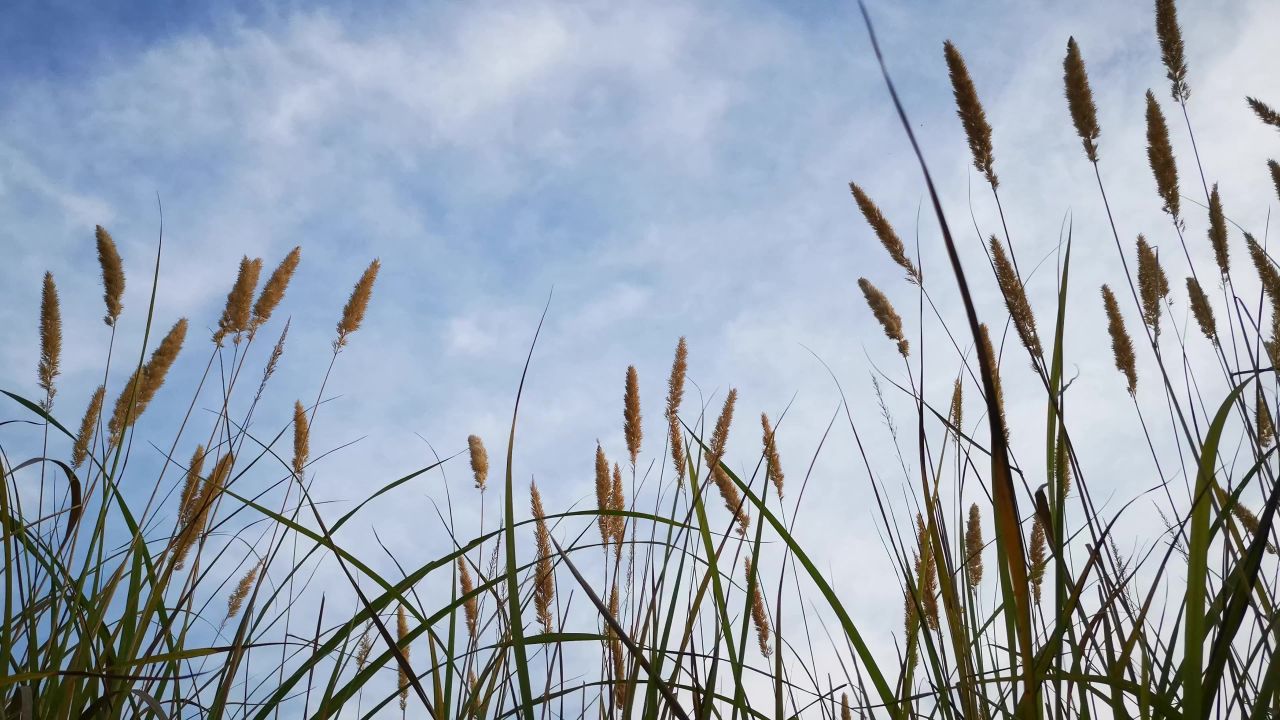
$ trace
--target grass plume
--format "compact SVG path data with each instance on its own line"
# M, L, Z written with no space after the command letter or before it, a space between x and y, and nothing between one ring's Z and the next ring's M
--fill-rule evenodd
M95 237L104 290L104 301L106 308L104 319L106 325L114 327L122 311L122 298L125 287L125 277L122 261L113 238L104 227L98 224L95 228Z
M1085 64L1076 40L1072 37L1068 39L1067 52L1063 63L1065 92L1071 117L1077 133L1081 139L1087 158L1092 162L1098 162L1098 147L1097 142L1100 132L1097 117L1097 110L1089 82Z
M904 244L874 201L855 183L850 182L849 187L858 206L879 240L894 261L905 270L909 279L918 285L922 280L920 272L907 255Z

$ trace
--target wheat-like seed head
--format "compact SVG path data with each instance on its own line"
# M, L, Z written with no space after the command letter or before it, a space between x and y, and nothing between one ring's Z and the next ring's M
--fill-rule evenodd
M606 635L615 683L614 692L614 704L620 710L625 708L627 704L627 690L625 666L622 644L619 635L613 630L612 626L607 626ZM616 579L609 596L609 614L620 623L618 589Z
M904 334L901 319L886 296L877 288L865 278L859 278L858 283L870 308L889 339L896 341L899 352L905 359L909 354L909 343Z
M1162 59L1167 71L1167 76L1171 83L1172 96L1176 101L1183 102L1189 97L1189 88L1186 82L1187 67L1184 52L1184 45L1179 24L1178 24L1174 0L1155 0L1156 30L1161 50Z
M1065 425L1059 424L1055 455L1056 465L1056 479L1062 488L1062 496L1065 497L1070 494L1071 488L1070 444L1065 429Z
M168 372L182 348L188 325L186 318L181 318L174 325L154 350L147 363L133 373L116 402L108 427L112 447L118 443L126 429L134 424L162 385Z
M374 259L366 269L355 285L345 306L341 317L336 327L337 331L337 336L333 344L334 352L338 351L346 345L349 335L360 328L370 300L373 287L380 269L380 263L378 259Z
M179 570L183 567L186 556L192 546L207 527L213 506L228 481L235 457L229 453L220 458L207 480L202 483L192 499L186 515L187 522L179 531L174 557L174 568Z
M992 235L989 240L998 283L1000 287L1016 331L1023 345L1033 357L1042 357L1042 348L1036 327L1035 318L1027 297L1025 288L1019 277L1002 244L996 236Z
M1081 139L1088 159L1092 162L1098 162L1097 141L1100 134L1096 109L1085 65L1076 41L1070 37L1067 46L1067 52L1064 62L1064 78L1065 92L1073 123Z
M642 421L639 396L638 373L634 365L628 367L626 375L624 398L624 434L631 462L634 468L641 448L642 436Z
M1257 98L1251 97L1246 97L1247 102L1256 115L1263 123L1280 129L1280 112L1278 112Z
M1165 273L1161 266L1156 252L1146 240L1144 236L1140 234L1137 239L1137 248L1139 291L1142 307L1144 323L1148 325L1157 337L1160 331L1159 321L1161 313L1160 303L1169 294L1169 287Z
M1136 362L1131 340L1127 332L1118 304L1112 291L1107 285L1103 285L1101 290L1104 302L1105 311L1108 319L1108 331L1111 338L1114 359L1117 369L1125 375L1127 384L1127 390L1131 396L1135 394L1137 381Z
M1258 438L1259 447L1265 448L1271 445L1275 437L1275 428L1265 395L1260 384L1257 388L1256 401L1255 422Z
M963 385L961 380L958 376L954 383L949 412L949 420L953 428L957 441L959 441L963 426Z
M263 387L274 373L281 358L290 327L291 323L291 319L287 319L283 327L280 335L270 354L263 373L262 384Z
M1226 223L1217 184L1215 183L1210 194L1209 205L1209 215L1210 225L1208 236L1214 252L1216 262L1221 274L1225 278L1229 272L1229 265L1228 236Z
M295 477L302 478L309 458L309 425L305 409L300 401L295 401L293 424L294 428L294 455L292 463L292 467Z
M219 346L228 335L235 336L234 341L238 343L240 334L250 328L253 296L260 275L262 263L260 258L251 259L243 255L236 280L228 294L225 307L213 337L214 343Z
M1047 540L1046 533L1039 515L1037 515L1032 526L1029 555L1030 563L1029 575L1032 585L1032 591L1035 602L1040 602L1045 571L1047 564Z
M399 702L402 712L406 709L408 700L410 681L402 663L400 664L398 674ZM406 610L402 604L397 607L397 638L402 644L409 632ZM402 645L400 649L407 661L410 653L409 645Z
M198 513L197 503L201 493L202 473L205 456L205 450L202 445L198 445L194 452L188 465L183 489L179 500L178 527L181 532L191 523Z
M671 455L677 478L678 487L683 487L687 469L681 426L678 416L679 407L682 400L685 378L687 370L687 346L685 338L681 337L678 342L669 380L669 389L666 410Z
M708 467L727 507L734 514L737 521L739 534L745 535L750 523L750 517L743 505L738 488L721 464L727 444L727 440L732 421L737 395L737 388L730 388L714 428L707 458Z
M611 509L613 504L613 488L610 473L609 463L601 446L598 441L595 459L595 480L597 503L597 507L601 514L597 517L603 543L607 552L608 546L613 536L613 527L612 516L603 514Z
M982 552L984 544L981 526L981 513L978 505L974 502L969 509L964 543L969 573L969 583L971 587L977 587L981 582L984 570Z
M41 348L38 366L38 385L47 393L42 405L46 411L52 407L52 400L57 391L53 381L60 373L60 361L62 337L60 306L56 286L51 273L45 272L43 280L40 322L40 336Z
M623 476L619 465L614 463L611 477L610 496L610 509L616 512L626 511L627 502L623 482ZM625 541L626 519L623 515L611 515L610 520L610 534L615 543L617 556L620 557L622 546Z
M920 599L924 607L926 624L931 628L935 630L939 628L939 612L937 592L937 569L935 559L932 550L932 541L925 522L921 514L917 513L917 533L918 553L916 557L916 573L918 580L918 591L921 595Z
M863 190L860 186L851 182L849 186L857 204L872 229L893 260L905 270L910 281L918 285L921 281L921 275L919 271L908 257L903 243L891 225L877 206Z
M1164 203L1163 210L1171 215L1176 223L1180 214L1180 200L1176 162L1170 140L1168 127L1164 116L1151 90L1147 90L1146 95L1147 148L1149 161L1157 186L1157 191Z
M538 619L546 633L552 633L555 627L553 608L555 585L552 558L552 543L540 494L535 483L531 483L531 512L535 519L537 555L535 575L535 605Z
M1268 160L1268 166L1277 195L1277 197L1280 197L1280 163L1273 159Z
M474 597L467 597L463 602L464 615L470 638L474 641L478 635L478 599ZM459 573L460 594L465 597L474 592L474 584L465 556L460 556L457 562Z
M262 560L253 565L250 569L241 579L228 599L228 610L224 622L236 616L242 607L244 601L253 587L262 565Z
M1186 277L1186 283L1192 312L1202 333L1212 342L1216 342L1216 323L1211 305L1206 295L1194 277Z
M94 436L101 413L105 392L105 386L100 385L91 397L90 402L83 417L81 425L73 446L72 457L72 468L79 468L85 461L89 454L91 442Z
M851 710L849 704L848 694L842 691L841 698L841 709L840 716L841 720L852 720Z
M957 113L961 120L976 168L982 172L993 189L998 188L998 179L993 168L993 156L992 131L962 55L949 39L944 44L944 53L947 64L957 106Z
M755 575L753 583L753 568L749 557L744 557L744 570L747 584L751 587L751 617L756 629L758 642L761 653L766 658L771 655L770 639L771 629L769 618L765 608L763 594L759 575Z
M106 325L113 327L122 311L122 297L125 287L125 279L122 262L115 243L113 239L106 229L99 225L94 228L98 257L103 277L104 299L107 312L103 319Z
M295 246L286 256L271 274L253 306L249 330L251 334L268 321L272 313L282 300L288 285L300 261L300 247Z
M473 434L468 436L468 443L472 468L475 481L475 487L483 491L486 485L489 468L489 463L486 449L480 437Z
M365 630L357 644L357 650L355 658L356 662L357 672L363 670L368 661L368 657L373 647L373 641L370 635L370 627L366 626Z
M906 662L908 671L913 670L918 660L918 642L917 638L920 627L920 617L915 599L912 594L910 587L906 587L904 593L904 632L906 648ZM907 577L911 575L910 571L906 571ZM919 584L917 580L917 593L919 590Z
M1256 270L1259 276L1262 287L1272 304L1273 308L1280 306L1280 273L1265 251L1250 233L1244 233L1247 247Z
M991 340L989 327L983 322L979 327L979 352L985 354L990 362L996 405L1000 415L1002 425L1007 435L1009 431L1008 424L1005 418L1005 404L998 360Z
M766 413L761 413L761 419L765 457L767 464L766 474L768 479L773 484L780 500L783 496L784 477L776 444L775 432Z

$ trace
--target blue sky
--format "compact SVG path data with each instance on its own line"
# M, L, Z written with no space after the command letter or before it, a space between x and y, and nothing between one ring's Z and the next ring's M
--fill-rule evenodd
M671 352L679 335L689 336L692 378L709 399L736 385L741 394L735 463L750 464L759 437L756 415L795 403L780 437L784 462L798 480L840 398L812 352L829 362L844 384L881 480L902 494L908 486L890 450L868 378L874 364L898 379L903 373L855 287L867 275L905 309L914 298L855 211L846 183L855 179L874 195L904 238L915 239L924 186L874 67L865 32L849 3L236 3L20 3L0 29L0 242L1 323L16 330L0 348L0 386L33 393L40 272L52 269L60 285L68 341L56 412L74 424L98 379L105 345L91 232L101 222L119 241L130 279L119 346L137 348L158 226L156 194L164 204L165 246L156 322L189 316L193 328L170 390L197 378L209 351L207 339L242 253L273 264L296 244L303 261L281 313L293 321L284 363L259 416L263 428L284 426L294 399L315 397L337 315L351 284L373 256L384 263L368 321L339 359L316 430L320 448L360 440L317 467L317 493L342 502L430 457L420 435L445 454L459 451L472 431L500 446L525 351L548 293L555 292L523 405L517 474L537 478L551 506L564 507L588 497L594 441L621 458L621 384L628 363L640 368L651 457L661 462L661 404ZM1010 2L870 4L888 59L925 147L988 313L998 309L972 227L995 230L995 211L971 167L947 83L940 45L949 37L964 51L994 127L997 164L1019 258L1049 256L1069 214L1078 240L1079 319L1070 336L1081 398L1122 396L1108 354L1096 287L1116 281L1113 244L1061 94L1061 60L1067 36L1080 39L1101 112L1103 169L1126 238L1144 231L1158 246L1175 249L1145 164L1141 94L1151 86L1173 119L1147 4ZM1242 96L1280 97L1268 60L1280 7L1256 1L1184 3L1182 14L1191 65L1192 114L1210 182L1220 181L1231 217L1261 236L1274 203L1262 161L1280 152L1276 138L1251 120ZM895 586L859 580L886 571L867 484L846 429L820 457L802 511L803 535L868 622L897 628L901 599ZM1089 419L1133 412L1126 401L1081 403L1081 434L1097 444L1093 467L1122 498L1152 485L1153 468L1128 450L1140 437L1101 433ZM434 476L377 509L380 535L396 553L427 558L448 541L421 528L444 481ZM918 231L923 266L945 308L954 304L935 225L923 214ZM168 447L163 420L183 411L191 397L174 389L140 423L141 438ZM924 382L944 393L960 364L928 321L923 336L942 364ZM1053 295L1052 259L1029 283L1043 316ZM1196 189L1183 127L1173 118L1185 193ZM1036 419L1044 408L1013 393L1010 413ZM1009 387L1033 381L1018 355L1009 363ZM447 470L455 493L469 486L463 463ZM900 424L910 424L910 402L889 394ZM1035 459L1034 437L1013 438L1016 450ZM1188 237L1203 237L1203 218L1192 214ZM1128 547L1150 542L1136 528Z

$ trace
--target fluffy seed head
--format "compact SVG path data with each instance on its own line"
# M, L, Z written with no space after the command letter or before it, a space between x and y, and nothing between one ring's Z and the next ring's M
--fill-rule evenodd
M180 529L190 524L197 512L197 501L201 492L202 473L205 456L205 450L202 445L198 445L194 452L188 465L183 489L180 499L178 516L179 520L178 525Z
M480 437L473 434L468 437L468 444L470 452L471 464L475 481L475 487L483 491L486 486L489 464L486 449Z
M766 413L761 413L764 451L767 464L767 477L775 487L779 499L783 498L784 477L776 444L775 432Z
M105 386L100 385L95 391L83 417L82 422L73 447L72 458L72 468L78 468L84 463L88 456L91 442L94 436L102 408L105 392Z
M1123 373L1126 378L1127 390L1131 396L1135 394L1137 381L1136 363L1131 341L1126 329L1118 304L1112 291L1107 285L1103 285L1101 289L1106 313L1108 320L1108 331L1111 338L1114 359L1117 369Z
M1001 423L1008 434L1008 425L1005 419L1005 407L1002 384L997 357L991 340L988 326L984 323L979 325L979 351L985 354L989 358L992 369L992 378L996 403L1001 419Z
M685 338L681 337L678 342L669 380L669 389L666 410L666 418L668 422L669 440L671 455L679 487L683 487L686 471L686 463L681 426L678 416L679 407L682 401L685 378L687 370L687 347Z
M1148 90L1146 94L1147 149L1149 162L1157 185L1157 191L1164 203L1163 210L1171 215L1175 221L1179 218L1180 202L1177 168L1169 136L1167 123L1152 91Z
M300 258L300 247L295 246L286 256L276 268L269 277L252 308L250 328L251 333L263 324L267 322L273 312L283 298L288 285L298 265Z
M1045 529L1038 514L1033 523L1029 554L1030 563L1029 576L1031 581L1034 600L1039 604L1042 594L1042 588L1047 561L1046 557L1047 541Z
M714 429L707 459L712 478L716 484L728 509L734 514L737 521L739 534L745 535L750 523L750 517L743 505L739 491L733 480L723 468L721 462L724 455L737 397L737 391L734 387L728 393Z
M122 311L122 297L125 287L125 278L121 259L113 239L106 229L99 225L95 229L98 258L102 273L104 289L104 300L107 311L103 321L109 326L114 326Z
M610 501L610 509L618 512L625 511L627 507L626 497L623 482L622 472L618 464L614 463L611 478ZM625 541L626 519L623 515L612 515L610 519L610 531L615 544L617 553L620 557L622 546Z
M1278 197L1280 197L1280 163L1273 159L1268 161L1268 166Z
M849 704L848 693L842 693L841 696L841 715L840 713L841 720L852 720L851 710Z
M760 580L758 575L753 575L753 568L749 557L744 557L744 568L747 584L751 589L751 617L757 633L758 643L763 657L769 657L771 653L770 641L771 627L764 603Z
M465 619L470 637L474 640L478 634L478 601L476 597L470 597L465 599L463 604ZM474 583L465 558L460 556L458 562L460 593L464 597L474 592Z
M531 483L531 510L536 522L536 534L537 556L535 575L535 605L538 618L545 632L549 633L554 630L554 614L552 609L555 588L552 558L552 546L544 508L536 483Z
M1272 303L1273 309L1280 305L1280 273L1265 251L1249 233L1244 233L1246 244L1264 291Z
M921 276L919 271L907 256L905 246L879 208L857 184L851 182L849 186L857 204L880 241L894 261L906 271L909 280L917 284L921 281Z
M1246 97L1247 102L1251 108L1263 123L1280 129L1280 112L1278 112L1257 98L1251 97Z
M998 238L993 234L989 240L998 283L1000 287L1015 328L1023 345L1034 358L1042 356L1042 348L1037 332L1035 318L1025 292L1025 288Z
M641 447L642 435L642 421L640 407L638 380L638 374L635 366L629 366L627 370L624 397L624 434L631 462L634 467Z
M1187 67L1184 54L1184 45L1177 18L1174 0L1155 0L1156 30L1161 50L1162 59L1167 71L1167 76L1171 83L1172 96L1177 102L1185 101L1189 96L1189 88L1186 82Z
M180 318L153 352L147 363L135 371L118 398L108 425L112 445L118 443L125 429L135 423L163 383L168 372L182 348L188 325L186 318Z
M228 294L226 304L213 338L215 344L221 346L223 340L229 335L235 335L237 342L239 334L249 329L251 318L253 296L261 270L261 258L251 259L243 255L236 280Z
M968 513L968 518L965 536L965 549L969 572L969 585L976 588L982 579L984 569L982 556L982 552L984 544L981 525L981 515L979 506L975 503L970 506Z
M224 622L236 616L240 610L246 597L254 585L256 579L261 567L262 562L260 561L253 565L247 573L242 577L237 586L228 599L228 610Z
M335 353L345 346L349 335L359 329L367 309L370 300L373 287L380 269L380 263L378 259L374 259L366 269L355 285L343 311L341 318L337 324L337 336L333 345Z
M1257 390L1255 420L1259 446L1264 448L1270 446L1274 440L1275 434L1275 428L1265 395L1259 385Z
M918 512L917 517L917 531L918 553L916 559L916 573L918 580L918 590L924 609L926 622L931 629L939 629L939 613L937 591L937 569L932 549L932 542L926 525L922 516Z
M909 343L904 335L901 318L896 312L887 297L865 278L860 278L858 283L870 308L889 339L896 341L899 352L905 359L909 354Z
M957 106L957 113L962 121L975 166L982 173L993 188L998 187L998 179L993 168L992 130L989 124L964 60L957 48L949 40L944 43L944 52Z
M1229 271L1229 257L1227 241L1228 239L1226 223L1217 184L1215 183L1210 194L1209 209L1210 226L1208 236L1214 252L1216 262L1222 276L1226 276Z
M201 484L191 500L190 505L185 514L186 522L179 532L174 557L174 569L182 569L187 553L200 535L206 530L213 507L229 479L235 456L229 453L219 459L208 479Z
M612 516L603 513L612 509L613 501L613 491L609 464L601 445L598 442L595 458L595 473L597 504L598 509L602 514L597 517L602 539L607 551L607 547L613 536Z
M961 379L957 378L954 382L953 392L949 412L949 419L958 440L963 426L963 387Z
M309 455L309 425L304 406L299 401L295 401L294 416L294 454L292 467L295 477L302 478Z
M1056 480L1062 487L1062 493L1064 497L1070 494L1071 488L1070 446L1064 426L1059 424L1055 455L1056 463Z
M362 635L357 645L356 660L357 672L363 670L368 661L368 657L373 647L373 643L368 626Z
M402 665L400 665L398 677L399 695L399 701L402 712L406 709L407 705L410 683L409 678ZM409 631L406 611L403 605L399 605L397 609L397 638L402 644ZM400 650L407 660L410 652L408 645L402 645Z
M51 273L46 272L43 279L40 325L41 352L38 367L38 385L47 393L43 405L47 411L52 405L52 400L57 391L53 382L60 373L59 367L62 341L62 336L60 306L56 286Z
M1068 42L1066 56L1064 60L1064 78L1065 92L1071 116L1077 132L1081 139L1088 159L1092 162L1098 162L1097 141L1100 134L1096 109L1085 65L1076 41L1071 37Z
M1159 262L1158 256L1143 235L1139 235L1137 241L1139 291L1143 312L1143 320L1152 330L1155 335L1159 336L1160 302L1169 294L1169 287L1165 273Z
M627 688L625 666L622 644L620 638L611 626L607 626L606 638L609 649L614 679L614 704L620 710L625 708L627 704ZM619 619L619 611L618 590L615 582L609 597L609 613L615 620Z
M1206 295L1194 277L1186 277L1186 283L1192 312L1202 333L1211 341L1216 342L1216 324L1211 304Z

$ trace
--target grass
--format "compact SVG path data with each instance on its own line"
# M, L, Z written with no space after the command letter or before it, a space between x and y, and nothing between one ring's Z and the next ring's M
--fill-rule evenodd
M106 230L97 229L108 336L102 384L79 423L61 415L68 403L58 395L62 312L52 274L43 279L38 392L4 390L16 417L1 427L4 609L0 624L0 708L10 718L236 717L629 718L900 718L1255 717L1280 713L1276 572L1275 371L1280 355L1280 272L1253 235L1229 222L1217 189L1182 194L1168 122L1153 92L1146 95L1152 194L1171 222L1129 248L1107 201L1099 128L1083 53L1072 38L1063 66L1067 102L1120 258L1103 293L1121 392L1128 392L1156 468L1190 467L1181 491L1161 469L1160 506L1167 528L1140 556L1122 556L1113 537L1131 503L1109 511L1094 498L1081 458L1098 451L1074 439L1064 338L1068 322L1086 322L1074 303L1099 301L1094 289L1071 286L1071 232L1058 249L1055 308L1033 308L1001 200L992 129L958 47L943 51L975 167L990 188L1002 231L983 242L1003 307L978 307L942 203L882 59L885 80L922 172L952 273L926 280L864 183L850 186L872 232L905 274L905 291L942 323L953 354L931 353L930 365L952 363L954 391L941 398L924 394L925 365L891 299L904 291L858 283L902 370L876 379L913 402L915 432L893 441L918 461L915 496L897 506L864 449L864 428L849 403L814 445L850 440L863 461L892 564L903 593L904 625L896 633L862 624L795 537L808 476L772 442L787 418L766 419L752 472L737 474L724 460L727 444L750 446L740 431L730 438L737 393L730 391L717 418L683 403L686 345L677 348L659 442L644 443L637 374L627 372L624 465L597 448L597 507L546 512L535 489L528 510L514 474L522 376L498 477L490 484L488 451L479 437L457 438L457 453L384 484L341 515L313 499L310 429L321 417L327 372L311 402L297 401L290 422L266 437L249 431L288 336L288 323L271 319L301 258L296 249L261 283L262 260L244 258L194 388L164 384L174 363L199 364L202 341L156 308L163 242L150 269L151 302L141 315L121 310L125 265ZM388 574L342 545L339 532L381 498L468 454L480 503L490 490L501 494L498 524L467 537L441 516L451 552ZM1172 1L1159 1L1154 26L1197 170L1184 51ZM160 393L168 404L190 397L154 478L137 455L135 423ZM1013 357L1025 351L1040 401L1045 428L1007 425L1003 374L1026 370L997 353L993 337ZM378 277L375 259L358 279L335 328L329 371L358 333ZM1164 264L1181 250L1198 335L1180 331ZM341 574L345 598L322 597L313 615L296 604L319 562ZM955 281L963 304L962 324L937 309L931 289ZM145 338L135 357L114 345L118 322L141 323ZM1193 264L1189 228L1204 229L1214 266ZM1205 343L1217 367L1198 368L1193 343ZM1159 377L1139 376L1135 356L1149 353ZM1156 381L1159 404L1141 403L1136 387ZM1254 267L1228 266L1243 240ZM39 451L16 459L9 448L27 447L35 428ZM977 392L978 418L965 420L965 395ZM1251 97L1260 121L1274 124L1274 111ZM1152 436L1167 412L1171 437ZM1206 403L1199 387L1228 388ZM193 413L214 396L212 418Z

